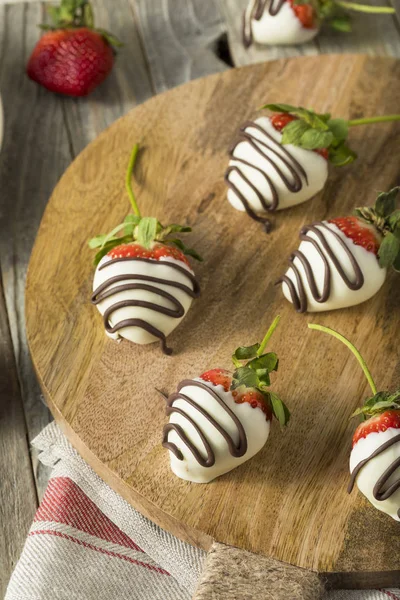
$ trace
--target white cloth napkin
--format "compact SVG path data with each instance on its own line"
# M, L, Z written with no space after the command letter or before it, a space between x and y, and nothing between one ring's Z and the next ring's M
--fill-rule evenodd
M141 515L99 478L70 445L55 423L51 423L32 443L40 452L39 460L53 468L51 479L35 517L19 561L11 578L5 600L190 600L195 590L205 557L205 552L182 542ZM337 590L326 594L325 600L400 600L400 590L353 591Z

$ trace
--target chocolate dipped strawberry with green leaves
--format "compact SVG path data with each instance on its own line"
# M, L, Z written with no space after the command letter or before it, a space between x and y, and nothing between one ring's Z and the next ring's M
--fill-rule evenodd
M59 6L48 6L47 10L52 21L52 25L39 25L45 32L36 45L29 59L26 71L29 77L36 82L49 90L57 93L76 97L85 96L89 94L106 79L113 67L117 50L122 44L116 37L104 30L95 27L93 11L89 0L62 0Z
M290 416L289 411L278 395L269 389L271 383L270 374L278 369L278 356L273 352L264 353L268 341L280 320L278 316L269 329L261 344L238 348L232 357L235 368L234 372L219 368L209 370L198 377L184 380L179 384L176 392L165 398L167 405L166 413L170 418L163 432L163 446L170 451L171 469L180 478L198 483L207 483L238 466L253 457L265 444L268 438L272 419L276 418L282 427L288 424Z
M293 305L297 312L317 312L337 309L352 306L368 300L377 293L385 281L388 267L393 267L396 271L400 271L400 212L397 199L400 188L396 186L389 193L380 193L373 207L357 208L352 216L341 217L313 223L302 228L300 232L300 247L290 255L288 271L277 282L282 284L283 294Z
M352 120L333 118L329 113L319 114L311 110L286 104L268 104L261 108L272 111L272 116L263 116L244 124L240 130L236 143L230 153L230 161L225 176L225 180L228 187L227 199L233 207L240 211L244 211L253 219L264 224L266 231L270 232L271 224L269 218L270 213L297 205L310 199L323 189L328 177L328 162L337 167L350 164L357 158L356 153L346 144L350 128L367 124L388 122L400 120L400 115L390 115Z
M385 391L378 391L372 376L364 360L358 350L344 336L329 328L314 324L309 324L309 328L327 333L335 337L345 344L353 353L359 362L370 385L373 395L365 400L364 404L354 412L352 416L360 416L362 420L356 429L353 438L350 460L350 469L351 477L348 490L350 494L356 484L361 492L365 495L374 507L392 517L395 521L400 521L400 389L393 392Z
M102 314L107 335L113 339L123 338L138 344L148 344L159 340L164 353L169 354L173 351L167 345L166 338L182 320L191 306L193 299L200 295L200 288L187 257L202 260L195 250L188 247L175 235L192 231L190 227L173 224L164 227L155 217L142 217L131 185L132 174L139 148L137 144L133 150L127 172L126 185L133 212L126 217L123 223L117 226L108 234L95 237L89 243L90 248L97 250L95 259L96 271L94 276L92 302Z
M264 45L282 45L303 44L313 39L319 32L323 22L327 22L331 28L341 32L351 32L351 21L347 11L349 10L374 14L392 14L396 11L390 7L368 5L340 0L250 0L243 16L243 44L247 49L254 42Z

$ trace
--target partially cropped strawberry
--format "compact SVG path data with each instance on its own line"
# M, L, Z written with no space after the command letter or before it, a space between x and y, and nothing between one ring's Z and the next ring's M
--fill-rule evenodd
M193 482L206 483L238 466L259 452L268 439L271 422L274 416L282 426L287 425L290 417L289 410L276 394L270 390L270 374L278 369L278 356L272 352L264 353L267 343L279 321L278 316L270 327L261 344L238 348L232 357L235 368L234 372L219 368L210 370L196 378L183 380L178 386L178 390L168 397L164 396L167 403L167 414L170 418L169 423L164 426L163 446L170 451L171 467L176 476Z
M377 509L389 515L395 520L400 521L400 390L393 392L378 392L372 376L362 356L352 343L342 335L331 329L320 325L309 324L309 328L327 333L335 337L345 344L353 353L359 362L370 385L373 396L364 401L363 406L355 411L352 416L362 416L362 421L355 430L350 459L350 466L351 478L349 486L350 493L356 483L360 490Z
M50 5L48 9L53 22L51 26L41 26L46 31L35 46L27 65L27 74L33 80L51 91L70 96L85 96L91 93L110 73L114 63L115 49L122 44L113 36L104 30L95 28L92 10L88 0L63 0L58 8Z
M170 236L181 233L190 232L192 228L175 224L164 226L155 218L141 216L131 185L131 178L139 147L135 145L130 160L126 179L128 192L133 212L126 217L123 223L117 226L108 234L95 237L89 243L90 248L98 250L94 261L97 268L94 277L92 303L96 305L102 315L106 333L113 339L125 338L135 343L146 344L160 340L163 352L169 354L173 351L166 345L166 338L181 321L189 309L193 299L199 297L200 289L186 256L188 255L198 260L203 260L193 249L186 247L180 238Z
M316 312L348 307L367 300L376 294L385 281L388 267L392 266L396 271L400 271L400 211L396 206L399 187L379 195L373 207L356 208L354 216L339 217L305 226L300 232L301 245L289 258L289 268L284 276L279 279L285 297L292 303L298 312Z
M346 11L350 9L361 12L391 14L395 12L393 8L387 7L357 4L340 0L282 0L278 2L271 0L249 0L243 16L243 44L247 48L254 42L267 45L283 45L302 44L312 40L319 32L322 24L325 20L334 29L341 32L351 32L351 21Z

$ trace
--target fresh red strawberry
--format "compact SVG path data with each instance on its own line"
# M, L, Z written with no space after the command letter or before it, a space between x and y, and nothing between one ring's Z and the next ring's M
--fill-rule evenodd
M117 258L147 258L157 260L163 257L169 257L181 261L190 266L188 261L184 254L179 249L160 243L156 243L151 249L147 249L139 243L130 243L126 244L122 244L113 248L106 254L114 259Z
M370 433L377 432L375 433L383 432L390 428L400 428L400 410L388 410L363 422L357 427L353 437L353 447L362 438L366 438Z
M294 0L290 0L291 7L304 28L308 28L310 29L316 27L315 18L315 12L313 7L309 4L294 4Z
M114 63L114 53L113 46L121 45L115 38L106 32L94 29L93 24L93 16L88 0L62 0L61 7L50 7L50 12L54 22L54 27L43 35L35 47L28 62L27 73L31 79L53 92L71 96L86 96L102 83L111 71Z
M274 115L270 119L272 124L276 130L280 132L291 122L299 118L288 113L279 113ZM326 160L328 160L329 152L325 147L321 149L315 149L314 151L322 156Z
M353 216L349 216L347 217L342 217L329 220L329 222L334 224L349 238L353 241L355 245L359 245L378 256L378 252L380 245L380 238L378 232L357 217Z
M209 382L216 386L221 385L225 391L229 391L231 384L232 380L232 376L230 372L224 369L216 368L218 369L213 369L206 372L201 375L200 378L207 382Z

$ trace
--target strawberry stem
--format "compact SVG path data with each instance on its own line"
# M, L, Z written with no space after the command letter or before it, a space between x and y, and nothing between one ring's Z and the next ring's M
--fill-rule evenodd
M400 121L400 115L398 114L396 115L389 115L357 119L353 120L349 120L347 123L349 127L376 123L387 122Z
M365 5L357 3L349 2L342 0L335 0L335 4L343 8L352 10L360 12L378 14L395 14L395 9L391 7L386 7Z
M262 355L266 347L269 340L276 328L281 318L279 314L274 320L264 337L256 354L258 357Z
M336 338L346 345L351 351L354 355L358 361L367 379L372 391L374 395L377 394L377 389L375 383L371 374L367 366L365 361L360 353L350 341L342 335L330 328L321 325L315 324L307 324L310 329L318 330L329 334Z
M136 161L137 155L139 151L139 144L135 144L132 151L126 174L126 181L125 179L126 188L130 201L133 210L136 216L141 217L141 215L132 186L131 180L133 171Z

